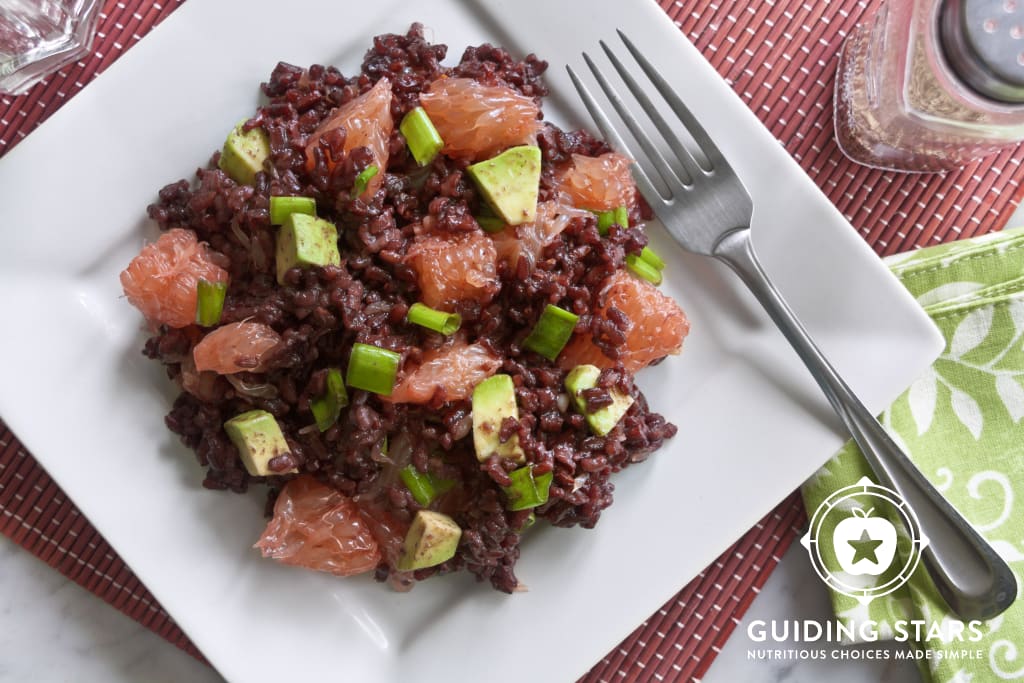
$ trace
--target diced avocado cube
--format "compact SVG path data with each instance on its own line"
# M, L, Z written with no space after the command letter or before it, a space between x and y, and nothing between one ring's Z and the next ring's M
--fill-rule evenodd
M456 522L450 517L442 513L426 510L419 510L416 515L405 537L403 548L397 563L397 568L401 571L410 571L438 565L450 559L455 555L462 531Z
M239 452L247 471L254 476L267 476L286 473L272 471L269 466L270 461L276 457L289 453L290 449L274 416L265 410L252 410L233 417L224 423L224 429ZM293 468L287 472L297 472Z
M508 501L506 508L512 511L516 511L534 508L547 502L549 495L549 490L553 480L553 472L551 471L534 477L532 464L512 471L509 475L513 482L508 486L502 487Z
M468 166L467 170L488 203L501 219L508 225L518 225L535 221L541 168L541 152L538 146L518 146L509 149L490 159Z
M475 385L472 400L472 412L474 445L478 461L483 462L496 453L502 457L509 458L518 463L526 461L524 453L518 442L518 438L514 433L506 442L501 442L499 437L502 422L507 416L518 420L518 411L513 380L508 374L497 374Z
M338 236L336 227L330 221L306 214L293 213L288 215L278 233L276 251L276 266L278 283L284 284L285 272L294 267L303 267L333 265L340 265L340 255L337 244Z
M231 131L224 144L218 164L219 168L229 175L232 179L241 184L253 185L256 173L263 170L263 165L270 155L270 149L269 140L265 132L259 128L255 128L247 132L243 132L244 119Z
M586 400L583 396L584 391L597 386L597 381L601 371L594 365L578 365L566 376L565 385L580 412L584 415L592 431L599 436L605 436L610 432L626 413L634 401L633 397L613 388L609 389L609 394L612 400L611 404L590 413L587 408Z

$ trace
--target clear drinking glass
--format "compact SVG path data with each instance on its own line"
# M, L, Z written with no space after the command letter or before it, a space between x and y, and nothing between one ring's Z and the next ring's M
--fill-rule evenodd
M0 0L0 92L19 94L66 64L77 60L90 51L98 14L102 4L101 0Z

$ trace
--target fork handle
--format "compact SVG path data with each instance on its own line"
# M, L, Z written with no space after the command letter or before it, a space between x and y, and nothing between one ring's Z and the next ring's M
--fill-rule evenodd
M856 396L817 347L763 270L754 252L748 227L726 234L715 247L714 256L728 265L746 284L790 343L813 376L859 447L880 483L898 493L917 513L922 533L929 541L922 553L924 563L939 592L953 611L963 619L988 619L1000 614L1014 601L1017 593L1015 577L1006 563L980 535L928 481Z

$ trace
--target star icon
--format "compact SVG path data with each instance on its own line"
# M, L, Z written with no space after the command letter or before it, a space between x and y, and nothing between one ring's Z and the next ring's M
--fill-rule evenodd
M855 553L851 563L854 564L862 560L869 560L874 563L879 563L874 551L884 542L881 540L872 540L868 534L867 530L863 530L859 540L852 540L846 541L854 548Z

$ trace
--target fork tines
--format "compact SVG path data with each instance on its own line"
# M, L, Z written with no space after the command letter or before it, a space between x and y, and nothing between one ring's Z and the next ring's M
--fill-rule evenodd
M705 130L663 77L622 31L616 31L630 54L708 159L710 166L704 167L684 145L644 90L604 41L598 42L624 84L670 148L682 167L682 174L675 171L628 108L619 94L587 53L583 53L583 58L604 94L627 127L646 157L646 161L631 150L596 100L571 67L565 67L588 111L605 138L622 151L629 151L635 160L634 174L641 191L651 202L657 197L668 200L677 193L691 188L695 179L728 167L720 153ZM672 196L663 197L652 182L649 174L651 166L663 180Z

